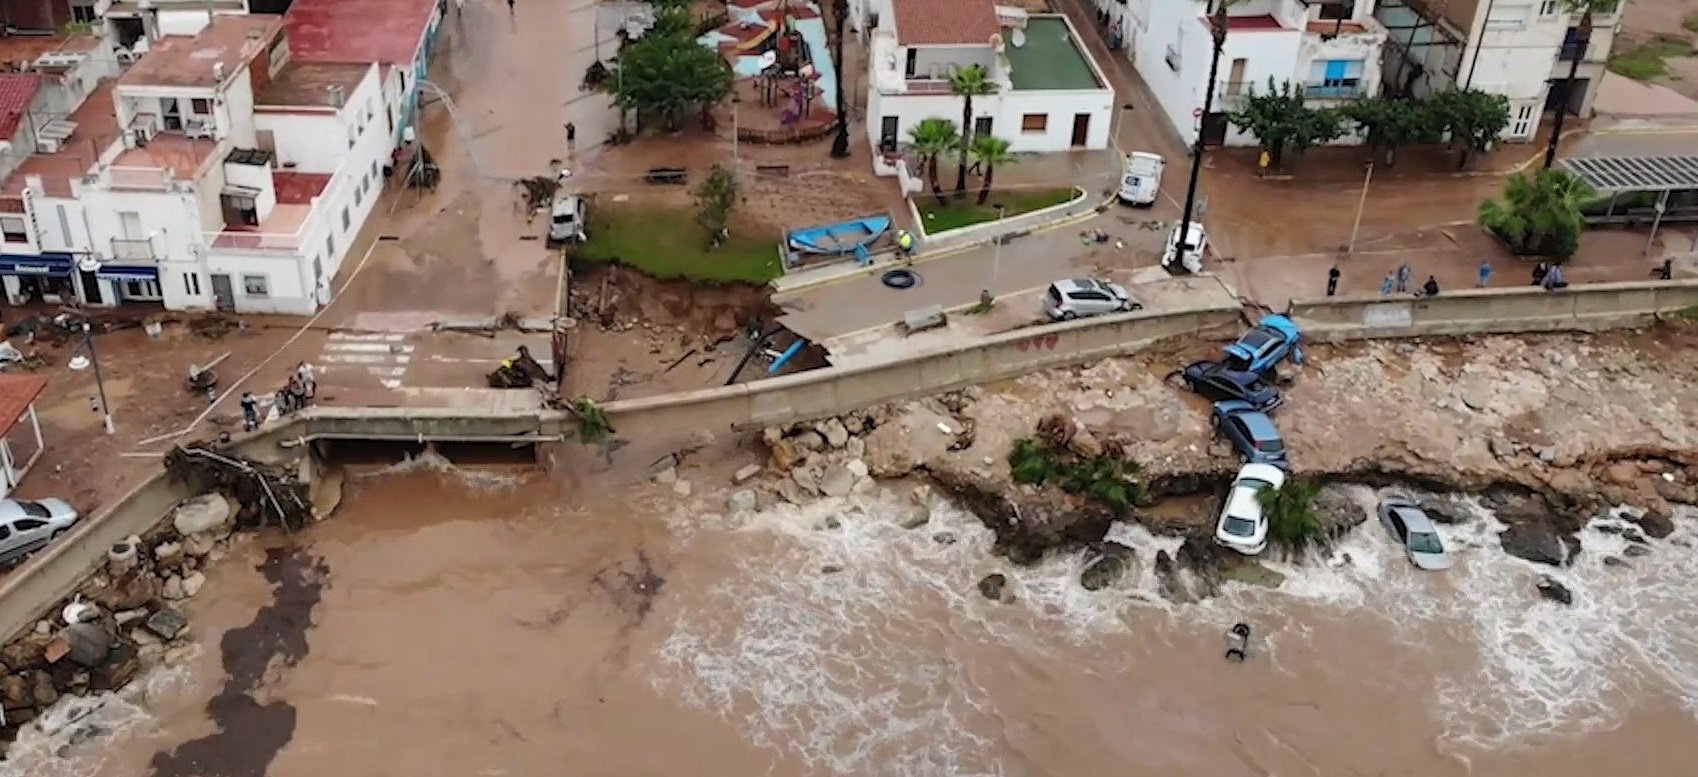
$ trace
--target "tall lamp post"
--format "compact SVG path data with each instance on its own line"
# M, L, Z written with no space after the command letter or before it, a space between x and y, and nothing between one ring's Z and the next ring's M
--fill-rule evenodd
M1550 169L1554 164L1565 119L1569 112L1579 67L1587 52L1593 29L1592 3L1587 2L1576 29L1576 38L1572 43L1573 51L1568 74L1562 85L1562 95L1543 162L1544 169ZM1565 42L1563 49L1569 49L1569 43Z
M1176 250L1171 271L1176 267L1183 270L1185 254L1189 248L1187 242L1189 226L1193 219L1204 149L1204 136L1202 123L1207 121L1212 110L1219 65L1223 54L1228 22L1227 11L1228 0L1213 0L1214 6L1210 15L1210 23L1212 43L1212 57L1197 135L1192 150L1191 167L1182 215L1175 234Z
M848 0L834 0L832 11L835 39L834 43L836 116L834 129L835 133L829 157L836 159L842 159L850 157L848 121L848 108L845 101L844 84L846 69L843 56L843 41L848 13Z
M68 363L70 369L79 371L92 367L96 381L99 398L99 408L103 415L105 432L110 435L116 433L111 410L104 389L103 381L94 344L90 325L84 321L82 328L84 338L83 347L88 355L76 354Z

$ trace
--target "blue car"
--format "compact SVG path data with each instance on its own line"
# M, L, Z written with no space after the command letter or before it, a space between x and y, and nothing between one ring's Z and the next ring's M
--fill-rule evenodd
M1270 464L1284 469L1288 466L1287 449L1280 432L1269 417L1249 403L1238 400L1229 400L1214 403L1212 421L1217 430L1231 443L1242 458L1248 463Z
M1187 389L1200 395L1212 403L1231 400L1242 400L1265 412L1270 412L1283 403L1281 393L1260 374L1230 369L1218 362L1204 360L1189 364L1178 373L1178 377Z
M1289 356L1295 363L1301 363L1302 355L1299 347L1301 332L1294 322L1284 315L1269 315L1241 335L1238 340L1226 347L1224 363L1229 369L1257 373L1267 373Z

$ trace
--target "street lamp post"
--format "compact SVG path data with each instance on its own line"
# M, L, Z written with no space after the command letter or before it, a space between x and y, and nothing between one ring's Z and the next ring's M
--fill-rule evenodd
M1543 162L1544 169L1550 169L1554 164L1565 120L1571 105L1579 67L1587 52L1593 30L1593 15L1590 5L1584 11L1576 28L1576 37L1572 43L1570 67L1567 77L1562 83L1562 98L1559 104L1551 134ZM1562 48L1571 48L1566 42Z
M998 232L994 240L993 261L993 273L990 286L994 290L998 283L1000 271L1000 252L1003 239L1001 232L1001 223L1005 217L1006 211L1006 205L997 203L992 206L997 212L997 226Z
M1176 250L1174 266L1167 269L1184 268L1189 225L1193 220L1204 148L1204 126L1212 110L1220 61L1223 55L1228 23L1227 10L1228 0L1215 0L1210 16L1210 25L1212 41L1212 57L1197 134L1192 151L1192 160L1185 201L1175 238Z
M1358 237L1361 220L1364 212L1373 170L1373 163L1369 162L1366 166L1366 171L1358 206L1352 229L1351 236L1346 250L1346 254L1353 254Z
M100 409L103 415L104 428L107 434L115 434L115 428L109 403L104 390L103 379L96 353L90 325L84 321L82 328L84 336L83 347L88 351L88 356L76 355L70 361L68 366L74 370L86 369L92 366L97 385Z
M829 154L832 159L841 159L850 157L848 121L848 109L845 98L844 80L847 69L844 63L843 52L843 39L848 13L848 0L834 0L832 13L835 36L834 44L835 70L834 84L836 105L833 142Z

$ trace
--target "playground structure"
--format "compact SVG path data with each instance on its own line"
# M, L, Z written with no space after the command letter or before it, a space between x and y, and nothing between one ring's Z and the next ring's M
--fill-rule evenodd
M864 266L871 263L873 253L890 247L892 220L888 215L876 214L832 223L788 230L784 233L781 251L787 271L853 256L857 263Z
M740 110L736 118L739 138L756 142L792 142L823 137L836 118L835 83L838 74L827 47L823 20L815 4L790 0L734 0L727 5L728 23L699 37L697 41L722 53L738 77L735 91L741 106L757 105L765 110Z

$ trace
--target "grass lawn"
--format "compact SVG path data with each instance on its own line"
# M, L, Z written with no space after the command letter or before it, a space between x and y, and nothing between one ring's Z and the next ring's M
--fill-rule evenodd
M985 205L977 205L977 191L969 190L963 198L946 198L945 205L939 206L935 198L928 196L916 197L915 202L927 235L996 220L998 215L994 205L1001 204L1006 207L1006 216L1010 217L1069 202L1077 196L1077 189L1069 187L1054 189L1032 189L1000 192L994 191Z
M1664 59L1691 56L1695 53L1693 46L1684 41L1664 38L1652 41L1616 54L1609 59L1608 68L1617 74L1641 81L1647 81L1666 74Z
M622 263L659 279L681 279L697 281L764 284L781 275L777 234L738 230L734 223L729 241L709 251L707 234L695 221L692 209L598 203L590 208L590 240L576 251L576 256L589 261Z

